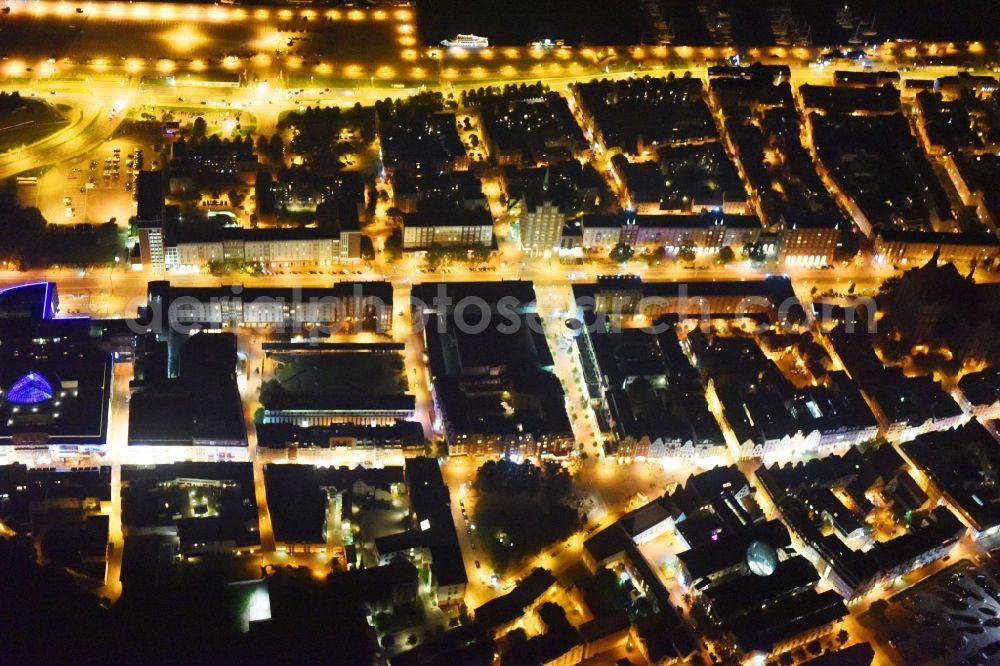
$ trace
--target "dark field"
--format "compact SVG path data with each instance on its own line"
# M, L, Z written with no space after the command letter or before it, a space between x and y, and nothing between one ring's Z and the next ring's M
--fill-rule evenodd
M22 100L23 107L15 109L4 109L0 103L0 153L9 149L35 142L56 131L68 122L65 117L54 108L46 103L31 99Z
M739 45L771 45L777 40L771 26L775 8L789 7L791 19L814 44L846 44L854 35L859 21L876 34L859 36L869 43L898 38L934 41L1000 40L1000 3L996 0L848 0L851 28L842 27L837 19L845 0L800 0L764 2L757 0L719 0L703 3L716 11L700 12L698 3L691 0L659 0L659 7L674 36L671 43L683 45L705 45L729 41L712 35L708 26L728 15L731 43ZM652 19L645 14L638 0L503 0L417 0L419 32L423 43L435 44L460 32L488 37L493 45L522 45L541 38L564 39L569 44L632 44L656 42ZM868 25L874 20L873 31Z
M369 396L400 395L405 392L407 387L402 358L398 355L363 353L339 353L330 355L310 354L288 354L275 356L279 363L276 374L278 380L287 392L302 395L320 395L331 394Z
M651 39L652 32L636 0L503 0L417 0L418 29L423 43L435 44L458 33L471 33L488 37L493 45L523 45L538 39L563 39L569 44L636 44Z

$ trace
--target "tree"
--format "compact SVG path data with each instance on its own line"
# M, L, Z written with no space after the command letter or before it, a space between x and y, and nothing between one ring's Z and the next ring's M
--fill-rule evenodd
M735 260L735 254L730 246L724 246L719 250L718 255L718 262L724 265L731 263Z
M340 221L340 214L338 206L335 200L331 199L326 199L316 206L315 216L316 222L318 227L325 229L334 233L339 233L341 228Z
M241 206L246 196L241 192L235 189L230 189L227 194L231 206L237 208Z
M268 144L267 156L272 161L276 163L281 163L284 159L284 143L280 135L276 133L270 137Z
M889 607L889 603L883 599L877 599L870 604L869 611L874 614L881 614Z
M766 258L766 254L762 243L760 241L744 243L743 252L745 256L755 263L760 263L764 262Z
M623 264L630 260L634 255L634 249L628 245L623 243L619 243L614 246L609 255L609 258L616 263Z
M496 568L501 571L526 557L563 538L579 527L579 517L575 510L565 504L571 492L571 479L567 471L558 465L548 464L541 466L528 462L519 465L506 460L486 462L478 471L474 483L478 496L475 508L476 535Z
M522 627L516 627L507 633L504 637L504 641L509 645L517 645L526 642L528 638L526 630Z
M18 109L24 106L24 104L18 91L15 91L10 93L0 93L0 112L6 112Z
M395 642L395 639L392 633L386 633L382 638L380 643L382 647L388 649L392 648Z
M363 235L362 234L360 244L360 254L363 261L372 261L375 257L374 247L370 237Z
M665 248L661 246L648 253L641 255L641 259L645 261L650 266L657 266L663 263L666 257L666 252Z
M885 280L879 288L878 295L880 297L892 297L895 291L902 282L902 276L891 276Z
M413 646L417 644L417 639L416 635L412 634L411 634L407 637L407 641L406 641L409 646Z
M401 255L403 241L401 229L395 229L386 240L384 244L384 257L387 262L393 262L399 259Z
M844 231L841 234L834 252L834 259L837 261L848 261L852 260L857 256L861 249L861 240L857 233L849 231Z
M685 263L693 263L696 259L696 252L693 246L686 244L678 249L678 258Z
M200 139L205 137L207 130L207 124L203 116L199 116L193 121L192 132L192 138L196 139Z

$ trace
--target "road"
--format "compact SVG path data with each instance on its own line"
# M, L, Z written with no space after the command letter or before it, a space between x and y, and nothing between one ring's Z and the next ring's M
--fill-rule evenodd
M147 272L118 269L109 274L108 269L52 269L21 271L0 271L0 287L27 281L50 280L58 282L62 294L114 295L117 299L145 298L146 284L151 280L165 279L175 285L189 287L204 287L225 284L241 284L247 287L321 287L344 281L389 279L402 287L421 282L485 282L506 279L530 280L538 285L557 286L593 282L598 275L636 274L645 280L656 281L698 282L732 280L757 280L773 274L774 268L755 268L739 264L727 267L710 266L702 270L691 270L672 264L648 269L632 265L620 268L610 264L564 265L554 262L550 265L500 268L495 270L477 271L466 269L424 272L415 274L393 270L386 274L367 271L350 275L292 273L269 275L232 274L220 277L205 273L176 273L157 275ZM789 276L796 285L816 285L822 288L845 288L854 282L858 292L875 288L896 272L890 268L875 269L862 265L827 270L800 268L786 270L783 274ZM976 276L977 281L993 282L1000 281L1000 272L978 272Z
M502 589L494 587L490 582L490 573L489 562L485 553L478 548L470 531L475 503L475 491L471 488L478 467L475 458L468 456L452 457L442 467L442 477L449 490L451 501L452 516L454 520L468 580L465 602L469 608L475 609L502 593ZM467 515L462 514L463 504Z
M109 516L107 561L104 588L101 595L115 601L120 595L122 590L120 580L124 541L121 517L121 468L128 456L128 424L129 384L133 376L131 364L118 363L114 366L108 442L105 458L100 464L110 464L112 469L110 511Z
M565 321L569 314L572 301L572 291L568 285L559 286L552 285L535 289L538 302L538 314L543 318L545 335L555 363L554 372L562 381L566 397L566 405L575 439L582 453L599 459L604 456L603 438L596 416L589 402L590 398L582 381L583 376L577 347L567 336Z
M238 352L244 356L245 371L238 379L247 435L248 449L247 454L253 466L255 498L258 510L258 522L260 538L260 549L264 556L275 552L276 544L268 506L263 470L264 464L257 452L257 440L255 426L255 415L259 402L260 385L263 380L263 350L259 340L253 337L253 331L246 329L240 329L236 332L237 338Z
M409 304L409 290L407 286L397 283L394 288L393 319L393 337L398 342L403 342L405 346L403 354L404 366L407 370L407 391L415 396L415 404L416 418L421 422L426 440L433 442L443 437L442 429L436 422L431 385L431 377L426 357L423 336L413 325Z
M765 279L774 269L737 264L726 267L710 265L702 270L689 269L675 264L649 268L638 266L619 268L611 264L568 266L554 262L549 265L528 265L481 271L464 269L410 274L405 267L388 266L389 273L367 271L348 275L304 274L291 273L260 276L237 274L220 277L205 273L184 273L156 275L141 271L98 269L56 269L23 271L0 271L0 287L31 281L52 280L59 285L61 311L86 313L99 318L134 317L139 307L145 305L148 280L165 279L178 287L211 287L225 284L261 288L327 287L339 281L392 280L397 299L404 297L415 282L480 282L504 279L532 280L538 294L560 293L558 303L568 302L568 290L552 290L580 283L593 283L598 276L628 273L640 275L644 280L690 283L734 280L745 281ZM863 263L827 270L812 268L789 268L786 273L791 279L797 295L804 304L809 304L814 286L818 295L828 291L846 295L853 283L855 296L872 296L885 279L900 272L889 267L873 267ZM398 340L416 344L401 337L407 328L399 315L402 304L397 302L394 320L395 334ZM1000 272L980 272L975 275L978 282L1000 282Z
M99 96L85 96L74 94L52 96L52 101L69 104L73 107L70 124L38 142L17 150L9 151L0 157L0 179L53 163L70 160L93 151L112 134L120 119L107 120L108 108Z

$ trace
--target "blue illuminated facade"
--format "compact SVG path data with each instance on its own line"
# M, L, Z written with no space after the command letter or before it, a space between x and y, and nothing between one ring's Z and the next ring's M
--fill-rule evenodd
M36 404L48 401L53 398L53 389L49 382L41 375L31 370L14 383L8 391L6 398L8 402L16 404Z

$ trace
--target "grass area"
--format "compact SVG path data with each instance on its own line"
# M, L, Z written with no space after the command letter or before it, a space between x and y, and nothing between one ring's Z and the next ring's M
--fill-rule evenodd
M406 391L407 385L402 357L397 354L383 354L360 352L342 352L329 354L293 354L276 356L277 363L276 378L284 390L294 394L309 395L335 394L369 396L400 395Z
M240 129L233 134L250 135L257 131L257 117L243 109L233 109L195 105L178 104L167 106L155 106L131 107L126 116L126 121L133 121L138 123L154 118L157 122L165 119L176 120L180 122L182 128L190 129L194 116L206 116L207 130L206 135L221 133L223 128L209 120L209 116L229 114L233 116L239 114Z
M22 106L16 109L0 112L0 153L15 148L37 142L67 125L69 121L56 109L43 101L32 99L22 99Z
M159 124L138 120L127 119L120 123L115 129L112 135L112 139L121 139L127 137L140 137L153 144L160 143L163 141L163 136L162 129Z
M396 606L391 612L381 612L376 614L373 619L374 624L380 633L392 633L423 624L427 618L421 605L410 603Z

